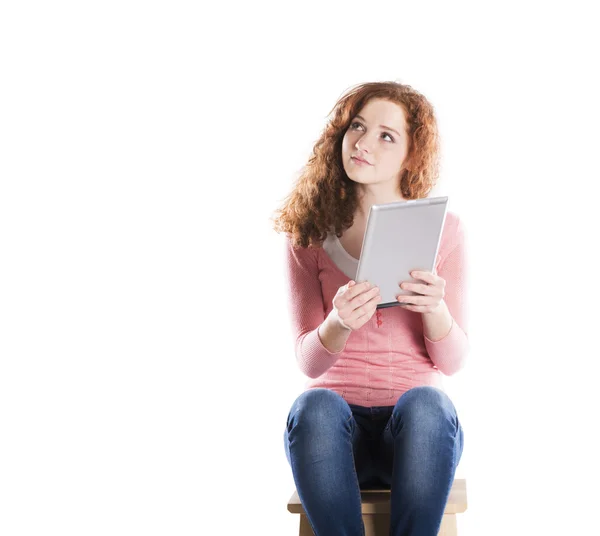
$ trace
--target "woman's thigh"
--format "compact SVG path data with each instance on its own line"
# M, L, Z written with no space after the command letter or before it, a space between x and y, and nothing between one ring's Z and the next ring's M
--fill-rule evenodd
M303 453L310 451L315 457L323 453L341 452L347 442L351 443L354 465L359 475L368 464L370 458L365 439L365 432L362 426L355 419L350 405L337 393L329 389L315 388L306 391L299 395L292 405L288 415L286 426L284 432L284 444L287 461L291 464L292 449L290 447L290 435L294 440L297 446L303 449Z
M441 439L446 438L451 442L453 461L456 468L462 454L463 446L463 431L454 405L448 395L439 388L427 386L422 386L411 389L403 394L396 403L388 422L381 436L377 460L377 473L390 486L395 455L406 456L412 451L418 451L418 455L411 458L416 459L426 459L426 451L428 445L432 447L432 455L437 456L450 450L441 450Z

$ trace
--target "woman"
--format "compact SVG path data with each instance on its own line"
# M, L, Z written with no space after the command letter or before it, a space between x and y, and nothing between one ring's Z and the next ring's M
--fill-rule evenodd
M301 502L316 535L363 535L360 488L391 488L391 535L436 536L463 449L463 431L453 404L442 388L442 374L450 375L462 368L467 354L465 237L463 225L455 213L447 212L434 272L412 272L413 281L403 282L401 287L419 294L398 296L399 306L375 310L380 297L378 288L354 281L370 205L427 197L437 180L439 152L437 127L432 105L410 86L390 82L362 84L342 95L297 184L275 217L275 229L288 235L286 244L290 310L296 339L296 356L299 367L309 378L306 390L295 400L289 413L284 437L285 449Z

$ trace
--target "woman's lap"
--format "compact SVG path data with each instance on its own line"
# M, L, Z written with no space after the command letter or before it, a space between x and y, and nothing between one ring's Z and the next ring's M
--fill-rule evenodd
M456 433L460 435L458 458L455 462L457 466L462 450L462 431L454 406L448 396L441 390L435 387L421 386L409 390L400 397L394 406L365 407L347 403L339 394L331 390L320 388L307 390L296 399L291 407L284 436L286 457L291 465L288 438L288 433L294 413L301 412L302 417L314 421L310 432L312 441L321 441L324 449L335 444L342 439L334 435L337 428L319 426L319 422L324 422L336 418L346 423L351 430L351 437L354 466L361 489L390 488L392 483L394 453L400 448L394 438L406 426L421 430L424 435L434 432L438 427L440 419L453 420L457 426ZM410 449L410 443L403 443L408 454ZM415 449L419 449L423 445L415 445Z

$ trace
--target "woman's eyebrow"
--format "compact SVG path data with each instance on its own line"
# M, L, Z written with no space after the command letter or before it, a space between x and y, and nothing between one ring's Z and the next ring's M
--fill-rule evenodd
M400 133L394 129L390 127L388 127L384 125L379 125L381 128L393 131L394 132L398 135L400 136ZM356 117L366 122L366 120L361 116L357 114Z

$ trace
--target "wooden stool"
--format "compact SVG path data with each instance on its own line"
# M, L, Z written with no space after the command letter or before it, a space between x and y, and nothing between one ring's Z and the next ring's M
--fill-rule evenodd
M390 524L390 500L391 494L390 490L361 490L362 513L365 530L365 536L388 536ZM466 479L455 479L449 496L438 536L457 536L456 514L464 512L467 508ZM299 536L314 536L313 532L296 490L289 501L287 507L289 512L300 515L300 523Z

